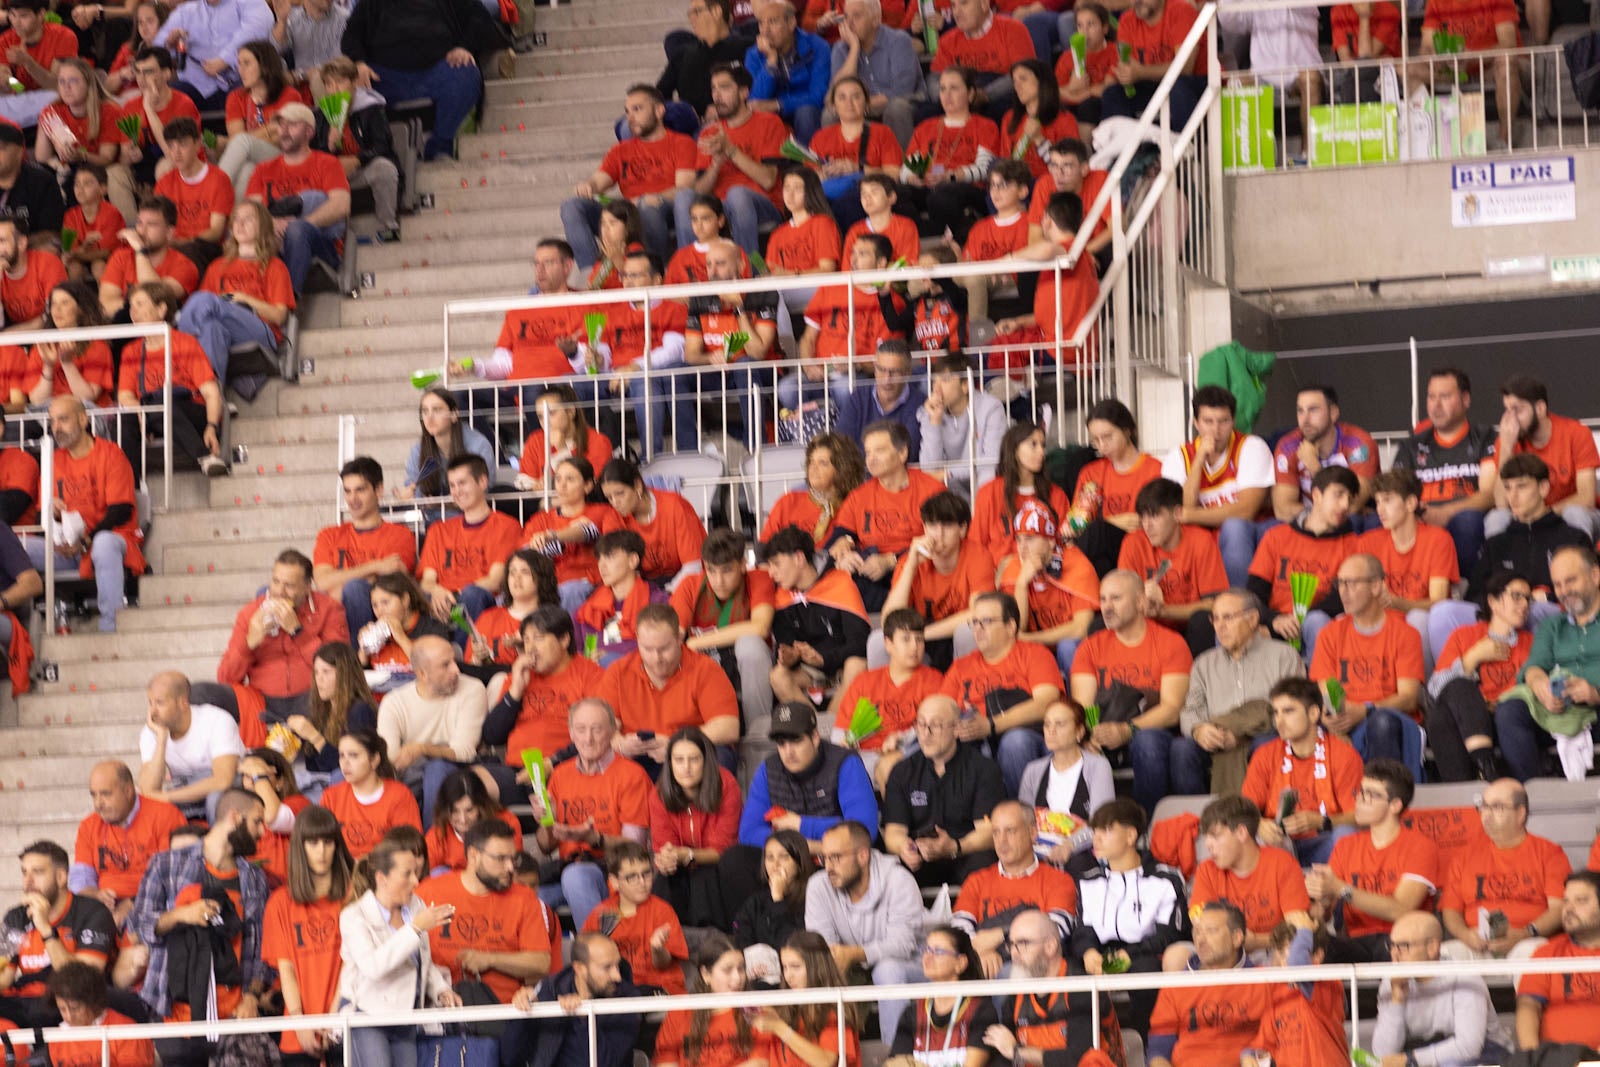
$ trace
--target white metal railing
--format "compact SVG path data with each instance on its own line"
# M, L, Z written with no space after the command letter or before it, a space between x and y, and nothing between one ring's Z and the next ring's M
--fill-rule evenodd
M525 1019L586 1019L590 1067L598 1067L596 1029L599 1017L674 1011L733 1009L828 1003L836 1009L841 1045L845 1027L843 1005L893 1000L917 1000L958 990L962 995L995 997L1033 993L1091 994L1093 1044L1099 1045L1100 994L1145 989L1335 982L1349 986L1347 1032L1353 1038L1360 1028L1359 985L1387 979L1458 976L1513 977L1529 974L1600 973L1600 959L1584 957L1450 962L1243 968L1230 970L1088 976L880 986L860 986L634 998L585 999L569 1014L556 1002L541 1002L524 1011L505 1005L366 1014L350 1013L44 1030L46 1044L100 1042L103 1067L110 1067L110 1041L204 1038L213 1041L231 1034L277 1034L289 1030L325 1030L338 1034L347 1049L353 1030L388 1027L421 1027ZM27 1030L13 1032L18 1039L27 1040Z
M110 397L114 406L85 405L92 420L109 420L114 438L121 445L122 415L144 416L160 414L162 422L163 484L163 511L170 511L173 468L172 401L172 326L168 322L8 332L3 336L6 344L21 346L103 340L108 342L153 337L164 339L162 403L127 406L115 405L117 383L113 379ZM58 520L54 514L55 491L53 438L49 431L47 404L37 409L5 416L5 422L16 426L20 435L30 423L42 426L40 465L41 475L39 503L44 551L44 606L49 627L56 626L56 567L55 536ZM136 492L134 519L138 522Z

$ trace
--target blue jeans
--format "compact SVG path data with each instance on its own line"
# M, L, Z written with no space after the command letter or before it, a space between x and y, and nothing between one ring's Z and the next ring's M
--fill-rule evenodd
M771 388L771 371L750 367L749 360L726 367L707 367L695 375L677 376L677 397L673 402L675 410L675 448L679 451L699 451L701 436L701 399L708 398L721 405L724 411L723 427L730 436L737 436L741 431L745 446L753 451L756 447L754 437L760 413L752 410L751 397ZM716 440L716 434L706 434L708 439Z
M794 110L793 114L783 116L792 128L795 140L802 145L808 145L815 133L822 127L822 110L814 105L804 105Z
M570 581L560 582L558 586L558 595L561 607L571 615L575 615L595 588L593 584L585 579L575 579Z
M1543 773L1546 759L1554 750L1554 738L1534 722L1527 704L1521 700L1508 700L1500 703L1494 710L1494 723L1501 753L1512 776L1521 781L1526 781ZM1600 739L1600 719L1590 726L1590 734Z
M351 1030L350 1067L418 1067L416 1036L416 1029L412 1027L387 1027L383 1028L363 1028Z
M540 899L553 908L563 902L568 905L576 928L581 931L589 915L607 897L608 891L605 873L596 863L586 860L577 860L567 864L561 871L559 882L539 886Z
M603 206L593 198L573 197L564 201L560 208L560 216L567 241L572 246L578 266L586 273L600 257L596 238ZM676 249L673 232L675 224L673 201L647 205L635 202L640 214L645 246L666 261Z
M1021 20L1030 35L1037 58L1053 68L1054 51L1060 46L1058 23L1062 16L1056 12L1042 11L1022 16Z
M178 324L180 329L196 337L210 362L219 382L227 383L229 350L232 345L250 342L261 345L267 352L276 352L277 340L271 328L249 308L223 299L215 293L201 291L193 294L185 302L179 316Z
M1337 841L1355 832L1356 827L1352 825L1341 825L1307 838L1299 839L1291 839L1295 856L1302 867L1327 863L1333 847Z
M760 253L760 227L763 222L775 224L783 220L781 214L766 193L746 185L738 185L729 189L723 203L732 239L747 253ZM696 194L692 188L678 190L674 206L679 246L692 244L695 239L690 221L689 211Z
M1168 774L1172 795L1203 795L1211 792L1209 781L1211 754L1187 737L1177 736L1168 750L1169 767Z
M1033 726L1017 726L1003 732L993 744L1008 798L1018 796L1023 772L1027 765L1048 753L1040 728Z
M798 410L802 401L802 393L807 401L816 401L823 387L823 382L803 381L803 374L794 371L777 383L776 393L780 406L790 410ZM829 370L825 378L827 390L836 408L842 408L852 391L849 377L842 368L838 371Z
M1224 521L1217 531L1218 547L1230 585L1236 588L1243 588L1247 585L1250 565L1253 558L1260 534L1256 524L1247 519L1233 518Z
M1183 739L1173 730L1159 729L1144 729L1135 734L1129 746L1129 756L1134 774L1133 797L1148 812L1153 812L1156 803L1165 795L1193 795L1209 792L1202 764L1194 759L1194 753L1199 751L1197 746L1179 747L1178 742Z
M1064 638L1056 645L1056 657L1058 665L1064 679L1070 679L1073 661L1077 649L1083 639L1073 638Z
M372 583L364 579L352 579L344 584L340 594L347 620L351 643L355 645L360 628L376 620L370 598Z
M1469 575L1477 562L1485 539L1485 512L1473 510L1463 510L1447 521L1445 528L1455 543L1459 567L1462 575Z
M125 585L124 562L128 545L120 535L111 531L103 530L94 534L91 542L90 555L96 587L100 632L116 632L116 615L123 604ZM45 567L46 542L41 538L30 536L23 539L23 545L32 564L42 575ZM78 576L79 560L56 553L55 560L58 576L74 577Z
M425 160L452 154L457 131L476 105L482 89L482 74L475 65L453 67L442 60L431 67L419 70L401 70L385 66L372 65L383 95L391 104L422 98L432 100L435 106L435 123L423 150Z
M1104 117L1116 116L1138 118L1151 101L1158 82L1153 80L1134 83L1134 96L1128 96L1123 85L1115 84L1106 89L1101 96ZM1169 122L1172 130L1179 130L1187 123L1206 87L1206 77L1196 75L1180 75L1173 84L1170 100Z
M1382 758L1400 761L1412 772L1415 782L1424 781L1421 757L1422 741L1420 727L1407 716L1390 708L1374 708L1367 718L1352 731L1348 739L1366 763Z
M483 612L495 605L495 596L476 584L468 584L457 592L458 603L464 608L469 618L475 621Z
M304 217L290 219L284 234L282 255L290 273L293 289L297 297L302 293L305 282L314 260L320 259L336 267L340 261L338 242L345 232L345 221L341 220L327 227L318 227ZM326 198L324 194L308 192L301 195L308 215Z

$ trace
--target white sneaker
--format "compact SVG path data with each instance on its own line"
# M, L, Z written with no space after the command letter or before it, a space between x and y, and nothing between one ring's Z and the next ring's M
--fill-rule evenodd
M200 459L199 464L201 471L209 477L217 477L229 474L227 465L221 458L211 455L206 455Z

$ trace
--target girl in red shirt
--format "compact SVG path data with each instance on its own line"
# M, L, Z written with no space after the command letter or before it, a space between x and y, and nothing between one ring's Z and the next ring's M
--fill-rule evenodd
M217 165L234 184L237 199L244 200L250 178L258 164L274 158L280 154L271 120L286 105L303 101L294 87L281 56L269 41L249 41L239 49L237 62L241 85L229 93L225 101L226 141Z
M354 862L341 837L337 819L324 808L311 806L297 819L288 846L288 875L285 885L274 892L266 904L262 924L261 948L263 960L277 969L283 996L285 1017L333 1013L340 966L339 915L351 893ZM327 1031L287 1030L280 1036L280 1047L286 1056L302 1053L316 1059L328 1044Z
M756 1030L773 1037L771 1062L774 1067L807 1067L825 1056L844 1067L857 1067L860 1061L859 1036L860 1019L855 1005L847 1005L842 1043L836 1007L827 1003L763 1008L751 1023ZM830 946L819 933L802 930L790 936L780 951L783 987L789 989L837 988L846 985L835 964Z
M1101 456L1080 469L1072 500L1093 517L1076 542L1103 575L1116 567L1124 535L1140 527L1134 504L1140 489L1161 476L1161 460L1139 451L1137 424L1130 410L1119 401L1107 398L1093 406L1087 421L1090 443ZM1091 482L1095 488L1093 493L1087 492Z
M987 548L993 558L1002 563L1015 552L1015 539L1011 521L1022 500L1031 498L1045 504L1052 514L1059 530L1071 505L1065 491L1053 483L1045 467L1045 439L1043 429L1031 423L1017 423L1009 428L1002 439L998 475L978 489L974 503L974 512L970 535Z
M1070 46L1058 59L1055 71L1063 102L1081 122L1091 126L1099 121L1101 113L1100 96L1115 80L1112 74L1118 60L1117 47L1107 40L1111 24L1108 9L1093 0L1081 0L1075 10L1077 29L1085 38L1085 70L1079 71Z
M176 329L172 330L172 420L174 443L179 453L197 462L208 477L226 474L228 467L221 453L220 436L225 410L220 386L198 340ZM117 390L117 404L128 407L138 406L148 397L155 403L164 392L166 365L165 340L159 335L133 340L123 347ZM160 281L136 284L128 299L129 318L136 325L171 321L178 308L170 290ZM158 436L161 426L158 416L151 416L141 432L140 416L126 415L123 419L122 443L137 478L143 478L146 435Z
M993 120L971 111L978 87L972 69L954 65L939 74L939 97L944 116L925 120L917 126L907 151L908 156L924 156L930 161L926 173L920 176L903 165L899 177L904 196L932 219L947 221L958 244L964 244L971 224L986 213L986 192L982 183L986 181L989 165L1000 152L999 130Z
M489 608L475 621L474 626L482 640L482 649L475 641L469 651L470 660L475 663L484 662L510 667L522 650L520 633L523 620L541 605L560 604L556 567L548 556L529 548L521 548L511 554L506 561L504 597L507 603Z
M28 362L28 374L33 383L28 392L29 402L40 405L46 404L55 396L74 395L91 408L112 400L112 355L105 341L40 343L32 348ZM93 288L88 282L65 282L55 287L50 294L43 325L47 329L69 329L105 325L105 319Z
M120 103L138 92L133 67L133 58L142 46L153 46L168 14L166 6L153 0L144 0L135 7L133 14L133 32L129 40L123 43L115 55L105 79L104 86L108 95Z
M782 195L788 219L770 235L766 256L769 272L775 276L834 272L840 267L840 233L816 172L808 168L797 168L783 176ZM792 309L809 301L809 292L801 290L798 295L785 294Z
M574 455L588 459L592 475L603 468L614 452L614 446L606 435L591 427L574 389L570 384L558 383L543 387L534 404L543 428L534 430L526 439L519 461L520 476L515 480L517 488L524 491L543 490L546 465Z
M453 641L454 631L431 615L428 598L412 576L400 570L374 578L371 597L375 621L364 626L356 635L359 659L364 667L397 667L409 670L411 649L416 639L423 636L440 636Z
M806 450L805 486L786 493L773 504L761 534L764 543L787 526L796 525L807 531L816 544L823 544L832 533L836 515L845 498L867 478L861 449L854 441L839 433L830 431L816 436L808 444Z
M829 93L829 103L840 120L818 131L808 147L821 160L820 171L835 219L847 225L865 217L859 201L859 178L867 174L897 175L902 161L901 147L887 126L867 121L866 113L868 96L864 83L856 76L845 76L834 83Z
M624 262L630 249L643 247L642 220L637 206L627 199L612 199L601 207L597 244L599 256L589 271L586 285L589 290L622 289Z
M706 535L705 527L689 501L681 495L667 490L647 488L636 465L625 459L612 459L600 474L601 487L608 501L622 519L624 528L638 532L645 542L646 550L641 569L646 580L658 585L670 585L679 574L700 570L700 550Z
M346 844L354 858L364 857L392 827L411 826L421 836L421 820L418 806L410 790L398 781L383 739L373 731L361 730L347 733L339 742L339 765L345 780L329 787L323 794L321 804L338 818Z
M668 741L665 761L654 792L650 795L650 842L655 849L656 893L668 902L686 925L712 926L723 920L732 901L724 901L717 865L723 853L736 843L742 804L737 778L717 763L715 747L698 727L679 728Z
M664 277L665 284L672 285L707 281L706 253L711 241L730 238L730 231L722 202L718 197L708 194L695 195L688 213L695 241L677 249L668 263ZM752 276L746 253L741 248L740 255L741 263L740 278Z
M466 866L464 835L477 822L484 819L499 819L512 828L516 849L522 850L522 835L519 821L491 796L483 778L473 768L465 767L451 773L439 787L432 815L433 822L425 837L431 875L463 870Z
M209 265L199 290L186 300L179 317L180 328L198 338L219 380L226 383L230 346L251 342L275 354L295 299L287 265L277 256L281 245L265 205L245 198L234 207L222 256ZM254 397L261 383L243 377L231 384L248 400Z
M1054 74L1046 64L1036 59L1024 59L1011 66L1011 74L1016 101L1001 125L1001 154L1026 163L1035 181L1047 172L1050 145L1064 138L1077 138L1079 134L1077 121L1070 111L1063 110L1058 85Z
M766 1067L772 1060L771 1038L755 1030L746 1014L736 1007L711 1010L670 1012L657 1035L654 1067ZM714 933L702 940L692 958L691 993L739 993L748 988L744 954L722 933Z
M554 477L555 498L548 506L532 516L525 526L529 547L554 558L560 599L564 607L575 614L601 580L594 544L602 535L623 529L623 521L611 506L597 501L594 471L587 459L569 455L557 464Z
M44 108L39 116L35 148L36 161L54 169L63 177L81 163L90 162L111 168L117 159L119 130L115 126L120 114L115 104L107 100L88 63L74 56L61 61L57 69L57 89L60 99ZM126 167L122 167L119 182L114 194L125 217L131 217L127 209L133 205L131 180Z

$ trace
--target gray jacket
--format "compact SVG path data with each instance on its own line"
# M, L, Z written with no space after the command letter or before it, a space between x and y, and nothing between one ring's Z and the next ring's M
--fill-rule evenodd
M1379 989L1377 1022L1371 1041L1372 1051L1379 1057L1404 1051L1422 1039L1434 1037L1438 1040L1412 1050L1419 1067L1458 1067L1485 1062L1485 1043L1492 1042L1507 1051L1514 1045L1492 1006L1484 979L1477 975L1437 977L1421 984L1412 980L1404 1003L1393 1003L1390 979L1383 980Z
M847 894L833 888L825 871L813 875L806 890L805 928L817 933L833 945L857 945L864 949L868 969L885 959L914 960L925 917L920 889L913 875L895 859L877 851L870 852L869 887L860 901L852 901Z
M1190 687L1180 715L1180 729L1183 736L1192 737L1194 726L1225 714L1251 700L1265 700L1273 684L1286 677L1305 677L1306 671L1304 661L1288 644L1258 634L1247 647L1242 658L1237 661L1221 647L1209 649L1196 658L1191 669Z
M948 462L957 464L951 470L950 479L965 485L969 483L967 461L969 440L975 443L977 486L994 477L1002 438L1010 423L1004 403L985 391L979 388L970 394L967 413L959 417L945 415L937 427L931 423L925 408L917 412L922 433L920 463L925 467Z

